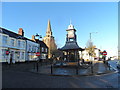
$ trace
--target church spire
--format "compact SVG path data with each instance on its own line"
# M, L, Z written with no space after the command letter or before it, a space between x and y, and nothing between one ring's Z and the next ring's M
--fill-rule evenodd
M47 28L46 35L52 36L52 32L51 27L50 20L48 20L48 24Z
M52 36L52 31L51 27L50 20L48 20L48 24L46 32L46 36L43 38L43 42L48 46L48 58L51 58L53 53L51 53L55 50L57 50L57 46L54 39L54 36Z

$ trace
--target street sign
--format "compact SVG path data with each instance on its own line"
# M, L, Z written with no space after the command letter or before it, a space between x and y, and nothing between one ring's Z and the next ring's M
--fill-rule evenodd
M107 52L105 51L104 50L102 54L104 55L107 55Z
M9 55L9 51L6 51L6 55Z
M36 56L40 56L40 52L36 52Z

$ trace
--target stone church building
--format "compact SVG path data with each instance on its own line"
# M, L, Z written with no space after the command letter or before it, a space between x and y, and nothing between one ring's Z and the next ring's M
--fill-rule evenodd
M51 58L52 56L52 51L57 50L57 46L55 42L54 37L52 35L52 31L51 27L50 20L48 20L48 24L47 28L46 35L43 39L43 42L47 45L49 49L48 54L48 58Z

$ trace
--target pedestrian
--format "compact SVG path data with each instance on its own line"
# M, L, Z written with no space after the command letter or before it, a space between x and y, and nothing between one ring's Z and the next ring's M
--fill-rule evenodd
M10 66L12 63L12 55L10 58Z
M82 64L86 63L85 62L85 61L82 57Z

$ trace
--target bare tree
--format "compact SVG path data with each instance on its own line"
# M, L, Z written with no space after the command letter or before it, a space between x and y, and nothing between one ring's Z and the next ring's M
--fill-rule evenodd
M55 58L59 57L63 57L63 52L56 49L57 50L55 50L50 53L54 56L52 57L57 57Z
M94 58L96 56L95 52L95 48L96 46L92 44L94 43L90 40L88 40L87 44L87 48L86 49L88 52L90 61L91 60L93 56Z

